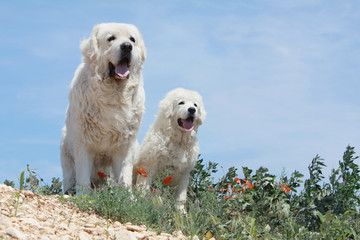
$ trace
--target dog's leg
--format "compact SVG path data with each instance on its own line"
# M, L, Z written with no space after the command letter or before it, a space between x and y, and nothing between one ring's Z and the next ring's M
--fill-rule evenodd
M185 206L187 195L187 189L189 182L189 173L185 174L184 175L181 179L177 190L176 197L176 205L177 209L184 213L186 213Z
M87 149L82 145L78 145L77 150L75 153L75 161L76 183L76 192L78 196L81 196L87 189L85 188L90 188L91 182L91 174L93 166L93 154L89 153Z
M62 147L61 150L61 163L63 171L63 190L65 194L70 188L72 188L75 184L75 172L74 163L73 159L69 155L66 150Z
M63 126L62 133L62 138L60 146L60 150L61 152L60 157L63 175L63 189L64 193L67 193L75 184L75 177L74 160L69 151L68 147L68 143L67 128Z
M129 151L124 154L121 151L116 153L113 158L112 165L112 167L114 175L114 180L124 185L125 186L130 188L132 186L133 168L134 157L134 153L130 147Z

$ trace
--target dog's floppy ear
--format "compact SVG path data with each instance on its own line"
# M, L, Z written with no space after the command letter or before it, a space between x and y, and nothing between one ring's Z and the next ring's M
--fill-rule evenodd
M99 25L96 25L93 29L91 35L88 39L83 40L80 45L81 50L84 56L90 60L92 61L96 60L98 52L98 41L97 37L98 33Z
M206 118L207 113L206 113L203 102L201 97L200 95L199 108L199 120L200 120L199 124L202 124L203 122Z
M138 41L138 46L140 47L141 51L141 59L143 63L146 59L146 48L144 42L143 37L138 28L134 25L130 24L131 27L133 32L139 37L137 38L142 40Z
M141 49L141 57L143 63L146 59L146 48L143 40L142 40L139 45ZM141 35L141 39L143 39L142 37Z
M207 113L206 112L203 106L200 106L200 118L199 118L201 122L199 123L202 124L203 122L206 118Z
M174 102L170 101L169 92L164 99L160 101L159 105L160 111L159 110L160 115L162 115L167 118L170 118L173 112L173 103Z

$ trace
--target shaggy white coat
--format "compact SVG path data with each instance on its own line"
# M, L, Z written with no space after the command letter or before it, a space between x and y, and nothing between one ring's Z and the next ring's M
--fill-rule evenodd
M66 119L66 124L63 130L61 146L61 162L63 173L63 188L65 192L76 184L77 194L81 195L83 186L88 186L99 181L98 171L103 172L107 175L111 174L114 180L121 182L127 186L131 186L132 180L132 172L135 152L138 145L136 138L141 122L144 111L145 96L143 87L142 72L142 64L145 60L146 52L142 36L139 31L134 25L117 23L105 23L94 26L90 37L82 41L80 47L83 54L83 61L76 71L70 87L69 102ZM127 47L127 52L122 51L124 42Z
M184 205L186 201L187 187L189 183L190 173L194 166L198 157L199 151L198 141L196 135L199 127L205 119L206 115L202 99L199 93L181 88L177 88L166 95L159 105L160 110L154 123L150 128L145 137L141 146L135 167L142 167L147 174L147 177L137 174L136 184L138 188L148 188L156 175L167 172L172 178L169 184L175 187L177 204L178 209L184 211ZM188 111L192 108L193 115Z

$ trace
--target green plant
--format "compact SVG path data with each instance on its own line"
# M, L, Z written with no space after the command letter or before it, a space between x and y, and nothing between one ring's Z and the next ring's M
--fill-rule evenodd
M14 193L16 198L14 204L14 208L15 210L14 217L18 216L17 215L18 210L20 203L20 191L24 189L24 177L25 171L22 171L20 175L19 182L20 189Z
M171 198L170 189L168 188L156 188L143 191L138 191L135 189L132 191L121 185L109 182L109 184L97 187L89 191L89 193L85 195L75 197L71 199L80 209L87 211L93 211L109 219L117 220L121 222L131 222L134 224L145 224L149 226L156 226L157 229L162 230L169 230L170 218L171 220L175 210L175 200Z
M20 191L19 193L18 191L14 193L16 198L15 202L14 203L14 210L15 208L14 217L18 216L17 215L18 210L20 203Z
M51 185L47 185L44 181L36 171L32 169L31 170L28 163L27 166L26 170L22 171L20 175L19 182L19 186L20 190L29 190L35 193L37 193L45 195L50 195L61 194L62 192L62 183L59 178L52 178L52 182Z
M299 213L299 221L311 230L318 229L320 222L320 220L317 214L318 211L326 212L326 205L327 199L324 195L323 187L320 184L324 177L322 173L322 167L327 166L324 164L324 160L317 155L312 161L308 168L310 177L309 179L305 180L304 189L301 193L299 197L299 207L298 205Z
M52 181L50 187L49 185L45 185L39 188L39 192L42 194L47 195L52 195L61 194L62 192L62 181L61 183L60 178L52 178Z
M197 160L194 169L191 171L190 176L191 174L191 179L189 189L191 190L189 193L189 197L193 199L193 200L200 195L201 192L205 192L209 190L209 188L213 187L214 176L213 178L212 175L218 171L217 168L218 164L210 161L207 165L203 164L203 159L200 159L200 155L199 154L199 159Z
M355 230L350 228L344 228L344 224L348 224L352 219L348 217L352 214L353 214L353 218L354 217L358 218L360 213L348 211L343 215L339 215L335 214L330 211L329 211L324 214L317 212L317 216L319 217L320 221L319 232L321 235L323 239L350 239L352 238L357 239L357 234Z
M360 157L354 156L355 152L353 147L348 146L344 153L342 161L339 161L339 168L332 171L330 178L330 182L327 186L330 192L331 202L331 206L334 213L343 213L349 210L356 210L356 207L360 207L360 199L359 195L360 183L360 173L359 166L354 162Z
M51 194L57 194L61 193L61 189L62 183L61 183L59 178L53 178L52 181L52 185L50 186L46 185L43 180L34 170L30 169L29 165L28 164L26 169L20 173L19 182L19 189L14 192L15 197L14 204L14 210L15 208L14 216L17 216L19 205L20 207L21 201L21 191L24 190L29 190L37 193L50 195ZM15 187L15 186L14 182L6 180L4 183L13 187ZM40 183L44 183L44 185L40 187Z
M15 187L15 183L12 181L6 179L4 182L4 184L13 188Z
M192 237L196 235L203 239L209 239L213 237L217 239L357 239L360 231L360 217L358 212L359 202L359 180L360 174L355 153L353 147L347 147L342 160L339 164L339 168L333 171L327 183L322 170L326 166L324 160L318 155L312 160L309 166L309 178L304 180L302 174L296 170L288 176L284 173L278 178L269 172L268 168L261 167L255 171L246 167L242 167L241 177L235 167L229 168L220 179L214 179L213 174L218 172L218 164L210 162L206 165L203 159L199 159L191 173L191 177L186 205L187 215L179 213L175 208L175 201L172 196L175 189L165 185L163 180L167 175L165 171L147 191L130 190L114 183L91 190L88 195L72 198L81 209L93 211L110 219L114 219L124 222L130 221L135 224L145 224L154 230L171 232L180 230L186 235ZM303 190L300 186L304 182ZM141 176L146 177L146 173Z

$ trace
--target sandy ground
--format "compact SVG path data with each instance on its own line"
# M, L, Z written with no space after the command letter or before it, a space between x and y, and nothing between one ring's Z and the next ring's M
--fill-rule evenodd
M50 239L57 239L61 240L76 239L82 240L93 239L113 239L134 240L139 239L170 240L179 240L188 239L180 233L169 234L164 233L158 234L147 229L146 226L137 226L127 223L111 222L108 224L106 220L95 214L87 213L83 212L69 203L64 203L59 201L57 196L46 196L35 194L30 191L25 190L20 192L19 190L0 184L0 239L39 239L43 240ZM16 206L19 202L16 215L15 217ZM16 193L20 196L18 201Z

